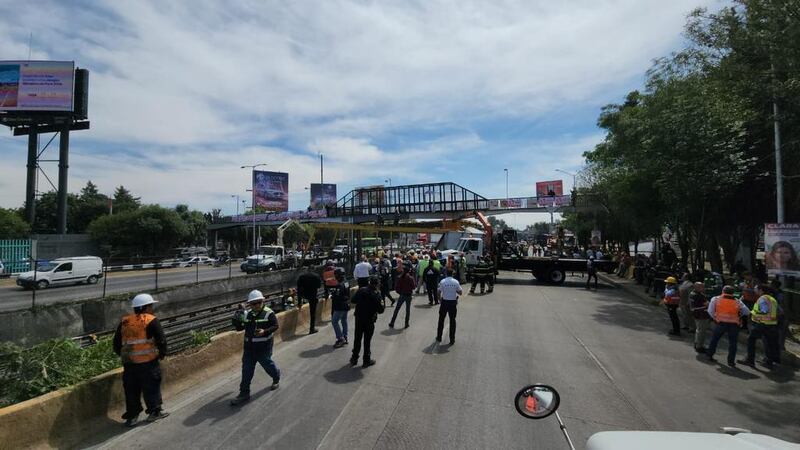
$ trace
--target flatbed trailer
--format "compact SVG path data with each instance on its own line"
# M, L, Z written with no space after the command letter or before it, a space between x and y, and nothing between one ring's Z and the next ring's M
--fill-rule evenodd
M538 280L549 283L556 284L561 284L565 281L567 272L587 272L587 260L583 259L548 257L524 257L503 255L497 259L497 270L530 271ZM615 263L610 260L596 260L593 264L598 271L612 272L615 267Z

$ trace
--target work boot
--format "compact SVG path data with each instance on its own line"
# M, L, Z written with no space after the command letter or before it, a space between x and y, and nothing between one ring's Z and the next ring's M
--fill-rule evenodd
M124 425L127 427L134 427L138 424L139 420L138 419L138 414L137 416L128 418L125 420Z
M747 359L741 359L737 361L739 363L747 366L754 367L755 365L754 361Z
M358 358L356 357L352 357L350 360L350 365L352 366L356 366L358 363Z
M160 419L167 417L169 413L162 410L163 409L159 409L149 414L147 418L147 422L154 422Z
M247 394L240 393L237 397L232 400L231 400L230 404L231 406L235 406L240 405L249 401L250 397L249 393Z
M369 367L376 364L376 361L372 359L368 359L364 361L362 367L365 368Z
M333 346L335 348L341 348L343 345L344 347L344 341L340 339L338 340L337 340Z
M273 380L273 382L271 386L270 385L270 390L272 390L273 391L278 389L279 387L279 380Z

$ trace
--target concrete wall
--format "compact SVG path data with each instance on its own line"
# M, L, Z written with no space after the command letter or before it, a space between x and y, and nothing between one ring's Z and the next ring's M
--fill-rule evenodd
M13 342L19 345L30 346L53 338L72 337L115 329L121 317L131 311L128 297L112 296L105 299L86 300L69 303L49 305L33 310L25 310L0 312L0 342L5 341ZM267 293L295 286L297 277L301 272L292 269L255 275L203 282L197 285L190 285L168 288L153 295L157 299L156 316L164 318L196 310L246 299L247 293L253 289L259 289Z
M124 410L124 394L122 386L122 368L109 372L73 387L62 389L0 410L1 449L42 448L70 448L97 445L119 433L122 429L120 418ZM214 337L210 344L195 351L189 351L168 358L162 362L162 392L165 408L169 410L171 398L226 371L239 370L243 338L241 332L227 332ZM295 309L278 314L279 330L275 337L276 344L308 329L309 315L308 304L299 311ZM322 300L317 311L318 318L330 316L330 302Z
M60 257L83 256L100 256L100 251L96 244L93 242L88 234L69 234L65 235L49 234L39 234L32 237L35 241L36 252L34 254L37 259L54 259Z

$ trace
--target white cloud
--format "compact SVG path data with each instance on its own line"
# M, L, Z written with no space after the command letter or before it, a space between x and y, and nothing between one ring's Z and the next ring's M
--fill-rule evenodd
M507 149L473 131L475 121L536 120L567 104L594 108L622 97L632 77L641 76L653 59L675 49L688 10L711 0L653 0L454 2L361 2L334 0L321 2L105 1L76 8L70 2L0 3L0 55L7 59L26 58L29 30L34 30L33 57L44 59L72 59L90 70L90 130L73 134L72 187L90 178L108 191L122 183L149 202L184 203L210 208L249 183L238 168L242 164L267 161L277 170L291 172L294 206L301 207L305 197L302 186L318 178L316 151L326 154L326 180L349 186L395 178L404 182L451 180L491 193L503 192L492 174L510 163L532 181L559 167L568 171L581 163L580 155L598 136L585 132L548 141L540 139ZM9 150L0 163L0 206L18 206L24 194L24 139L1 139L0 143ZM413 135L418 130L437 136L391 141L398 132Z

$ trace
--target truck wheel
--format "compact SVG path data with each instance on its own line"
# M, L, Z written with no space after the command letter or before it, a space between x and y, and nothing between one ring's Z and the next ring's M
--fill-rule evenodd
M553 284L563 284L565 280L566 276L565 271L559 268L554 268L549 271L547 275L547 281Z
M98 277L95 275L91 275L86 280L88 284L96 284L98 281Z
M277 269L277 268L274 264L270 264L267 269L269 271L273 271Z
M41 280L37 282L35 286L36 289L46 289L49 285L49 283L45 280Z

